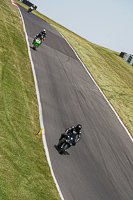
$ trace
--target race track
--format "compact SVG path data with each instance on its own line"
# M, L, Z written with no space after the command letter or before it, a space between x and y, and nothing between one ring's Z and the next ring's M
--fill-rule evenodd
M32 41L35 35L45 28L47 32L46 40L43 43L36 51L30 48L37 78L43 115L44 125L46 133L46 139L49 151L51 161L54 173L65 200L133 200L133 143L113 111L97 87L80 62L71 48L61 35L48 23L31 13L29 15L26 9L20 6L19 7L23 16L30 45L32 46ZM81 123L83 127L81 141L74 147L67 150L68 153L64 155L60 155L55 148L55 144L57 144L60 134L67 128L76 124Z

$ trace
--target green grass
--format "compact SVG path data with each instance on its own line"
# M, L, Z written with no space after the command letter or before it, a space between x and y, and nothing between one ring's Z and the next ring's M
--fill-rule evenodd
M42 139L35 136L40 129L40 125L38 111L38 107L32 72L29 60L22 24L19 14L18 9L13 6L12 5L10 0L0 0L0 25L1 29L0 34L0 95L0 132L1 134L0 139L1 143L0 147L1 155L0 159L1 163L0 169L1 173L1 192L0 190L1 200L30 200L28 199L37 200L49 200L53 199L58 200L60 199L59 195L52 177L50 171L44 151Z
M1 153L1 183L1 200L25 200L30 199L35 200L39 200L43 199L48 200L60 199L53 180L51 176L50 171L44 151L42 139L35 136L40 129L38 110L35 88L25 40L22 24L18 10L12 5L10 0L0 0L0 28L1 26L0 36L1 40L0 45L0 118L1 145L0 147ZM132 79L133 75L133 67L121 58L119 57L119 53L99 46L92 43L79 36L62 26L45 16L36 11L32 11L34 13L48 22L63 34L64 36L76 51L81 59L97 82L117 112L133 137L133 83ZM16 0L20 4L27 8L28 7Z

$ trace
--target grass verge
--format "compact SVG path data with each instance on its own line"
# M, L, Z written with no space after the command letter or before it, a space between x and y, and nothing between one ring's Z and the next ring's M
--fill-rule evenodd
M0 45L0 117L0 127L1 137L0 135L1 144L0 148L1 154L0 158L1 162L1 183L1 200L24 200L28 199L37 200L59 200L60 198L51 174L44 151L42 139L35 136L40 129L40 125L38 113L38 106L32 73L27 50L21 19L17 8L12 5L10 0L0 0L0 25L1 29L0 36L1 40Z

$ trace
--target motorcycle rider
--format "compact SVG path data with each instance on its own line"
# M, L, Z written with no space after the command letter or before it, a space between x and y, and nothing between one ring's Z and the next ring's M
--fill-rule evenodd
M36 7L37 6L33 5L33 9L36 9Z
M65 132L66 133L62 133L59 139L60 142L62 139L67 137L70 133L74 133L75 135L73 143L74 147L78 141L79 142L81 138L81 130L82 126L83 125L79 124L78 125L74 127L75 126L66 129ZM58 148L59 148L58 144L57 147Z
M35 11L37 7L34 5L33 5L29 7L27 11L28 13L33 11L34 9Z
M43 31L41 31L38 35L37 33L34 39L32 45L38 37L39 39L40 37L41 43L42 45L42 41L44 41L46 37L46 30L44 28Z

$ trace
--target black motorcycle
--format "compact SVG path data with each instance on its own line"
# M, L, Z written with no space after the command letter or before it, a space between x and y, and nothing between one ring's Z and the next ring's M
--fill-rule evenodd
M57 146L58 151L61 155L62 154L64 153L66 149L70 148L70 147L75 145L75 134L73 133L69 133L67 136L60 140L59 141L59 142Z
M28 8L27 12L29 13L33 11L34 9L32 6Z

